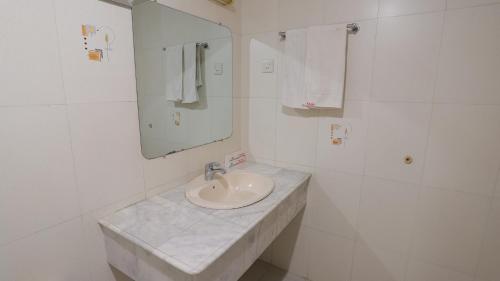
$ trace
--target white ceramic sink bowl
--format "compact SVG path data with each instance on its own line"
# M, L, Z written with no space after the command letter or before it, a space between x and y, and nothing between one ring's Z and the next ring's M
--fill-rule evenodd
M199 206L212 209L232 209L244 207L255 203L267 197L274 190L274 183L272 179L268 177L243 171L236 170L224 175L216 174L213 180L207 182L204 178L204 175L199 176L189 183L186 190L186 197L192 203Z

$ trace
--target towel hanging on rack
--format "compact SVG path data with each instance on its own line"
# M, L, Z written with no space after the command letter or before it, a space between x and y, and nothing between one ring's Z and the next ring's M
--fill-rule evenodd
M281 91L282 105L293 108L309 109L314 108L342 108L343 104L345 72L346 64L347 31L345 26L336 25L320 26L297 30L288 31L284 49Z
M307 45L305 69L305 96L306 100L304 106L310 108L343 108L344 87L346 64L347 30L342 26L332 26L321 26L309 28L307 32Z

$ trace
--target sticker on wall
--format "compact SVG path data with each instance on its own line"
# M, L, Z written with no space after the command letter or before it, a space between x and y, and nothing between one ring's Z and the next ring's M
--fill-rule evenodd
M339 145L337 146L343 145L347 141L352 130L351 125L349 124L336 124L334 123L330 125L330 141L332 145Z
M89 61L100 62L110 62L110 53L112 50L112 44L115 40L115 36L113 31L111 28L103 26L98 26L87 24L81 25L81 32L83 39L83 46L85 53L85 55Z

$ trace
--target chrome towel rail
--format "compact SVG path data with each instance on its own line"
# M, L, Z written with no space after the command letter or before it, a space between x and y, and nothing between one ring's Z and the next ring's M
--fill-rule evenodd
M349 23L351 24L347 24L346 27L349 33L356 34L360 29L359 25L356 23ZM282 31L280 33L279 31L279 36L280 36L282 41L286 40L286 32Z

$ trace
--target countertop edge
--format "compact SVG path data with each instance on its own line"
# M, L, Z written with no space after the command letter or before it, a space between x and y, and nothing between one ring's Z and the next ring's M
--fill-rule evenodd
M290 197L297 189L299 187L308 181L312 176L312 174L308 172L299 171L291 169L268 166L274 168L278 168L281 170L288 170L305 174L295 185L292 189L285 193L281 199L270 206L265 212L260 219L256 221L243 232L239 237L232 240L226 247L222 247L214 251L214 255L208 257L204 260L212 260L207 263L203 263L198 267L194 268L184 263L156 248L154 248L144 241L139 238L118 229L112 224L107 221L107 218L113 214L107 216L99 220L98 223L100 226L125 239L136 247L140 247L145 251L153 255L183 273L191 276L195 276L200 274L210 267L214 263L226 252L219 250L223 248L229 249L248 234L272 212L280 204ZM115 211L114 213L134 205L139 202L134 203L126 206ZM140 202L149 200L160 195L158 195L153 197L142 200ZM252 165L256 163L248 163ZM234 170L241 170L237 168Z

